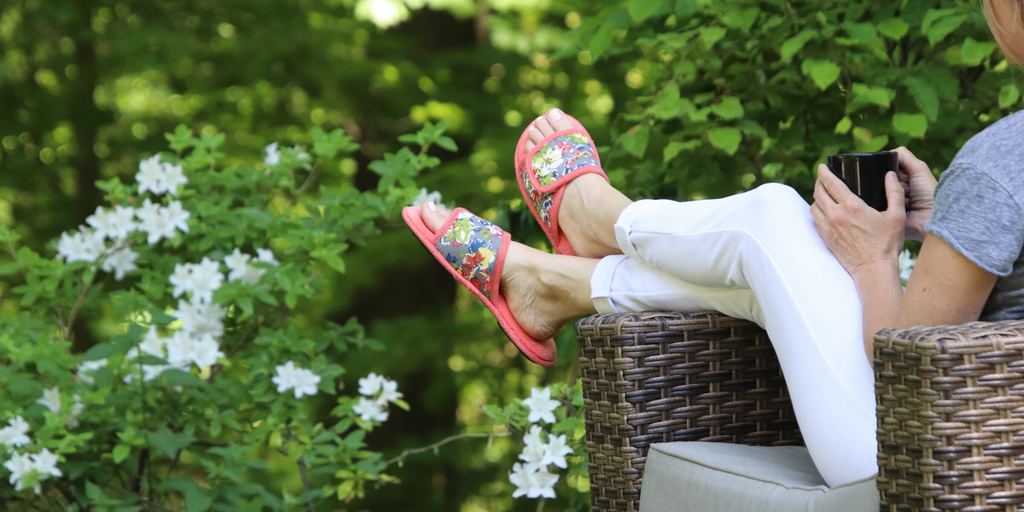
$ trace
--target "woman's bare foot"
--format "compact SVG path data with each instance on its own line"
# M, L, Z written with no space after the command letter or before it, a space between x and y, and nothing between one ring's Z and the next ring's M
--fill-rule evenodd
M590 298L590 279L599 260L550 254L512 241L507 252L500 279L499 288L516 320L526 333L538 340L547 340L557 333L563 324L574 317L597 313ZM431 202L426 202L421 210L422 219L427 228L434 232L440 229L450 213L437 207Z
M589 174L578 177L566 186L558 214L558 223L576 254L581 257L598 258L613 254L621 254L614 234L614 224L621 213L631 202L627 197L613 187L603 178L596 174ZM525 145L527 152L549 135L557 131L574 128L572 124L559 109L553 108L533 122L527 133L528 140Z

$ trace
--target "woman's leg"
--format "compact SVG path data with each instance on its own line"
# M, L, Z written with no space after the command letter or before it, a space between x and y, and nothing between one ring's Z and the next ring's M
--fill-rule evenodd
M624 256L608 256L597 266L591 285L598 310L623 310L655 308L682 311L710 308L757 322L767 330L781 362L803 436L814 462L831 487L866 477L876 472L875 411L872 370L865 357L861 335L861 307L853 281L816 234L807 203L789 187L772 184L729 198L688 202L642 200L625 207L613 228Z

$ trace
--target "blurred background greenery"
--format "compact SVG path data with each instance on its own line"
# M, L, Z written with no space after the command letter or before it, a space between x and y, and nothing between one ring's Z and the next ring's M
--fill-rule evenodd
M366 165L399 147L397 137L428 121L449 120L459 153L437 152L444 164L420 177L420 186L442 192L444 204L463 206L497 221L522 241L542 248L546 241L522 202L513 176L512 153L519 135L532 118L555 106L579 118L595 138L612 181L631 196L700 199L743 191L769 181L787 182L809 198L815 164L831 153L907 146L940 172L970 135L1020 107L1019 71L1004 60L988 33L979 3L965 0L629 0L5 0L0 13L0 224L13 227L37 250L62 231L80 225L103 199L94 182L117 176L131 183L140 159L167 148L163 134L180 124L208 133L225 132L228 161L258 161L267 143L306 144L309 127L342 128L361 145L358 154L323 176L328 186L374 188L378 177ZM388 456L461 432L491 432L493 426L480 407L523 398L531 386L578 378L572 326L558 335L559 364L548 371L526 362L479 305L453 282L395 218L381 233L346 255L347 273L302 314L342 322L355 316L387 352L353 354L346 384L372 370L398 380L413 410L395 413L367 441ZM348 504L327 503L322 510L533 510L534 501L512 499L507 474L520 447L516 439L449 444L438 453L413 457L394 474L403 482ZM587 509L587 481L573 478L548 510ZM96 343L85 321L75 334L76 351ZM13 282L0 282L0 311L14 315L18 305L2 298ZM282 474L282 486L299 488L297 475ZM319 396L318 406L325 417L332 403Z

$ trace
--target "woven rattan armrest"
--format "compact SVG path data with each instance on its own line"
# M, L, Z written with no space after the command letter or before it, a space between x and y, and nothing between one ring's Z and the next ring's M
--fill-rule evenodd
M1024 367L1024 321L979 322L957 326L886 329L877 334L874 341L879 452L879 486L883 512L910 511L967 510L981 512L1010 512L1024 509Z
M643 472L649 445L659 442L684 441L711 441L758 445L798 445L802 443L779 364L765 332L755 324L711 312L690 314L658 312L590 316L576 324L579 344L593 510L637 511Z

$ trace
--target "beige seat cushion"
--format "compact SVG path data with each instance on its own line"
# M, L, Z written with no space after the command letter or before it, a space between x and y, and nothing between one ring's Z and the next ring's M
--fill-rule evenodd
M878 512L880 500L873 475L859 481L829 489L817 471L805 447L756 447L722 443L676 442L652 445L645 465L640 504L640 512Z

